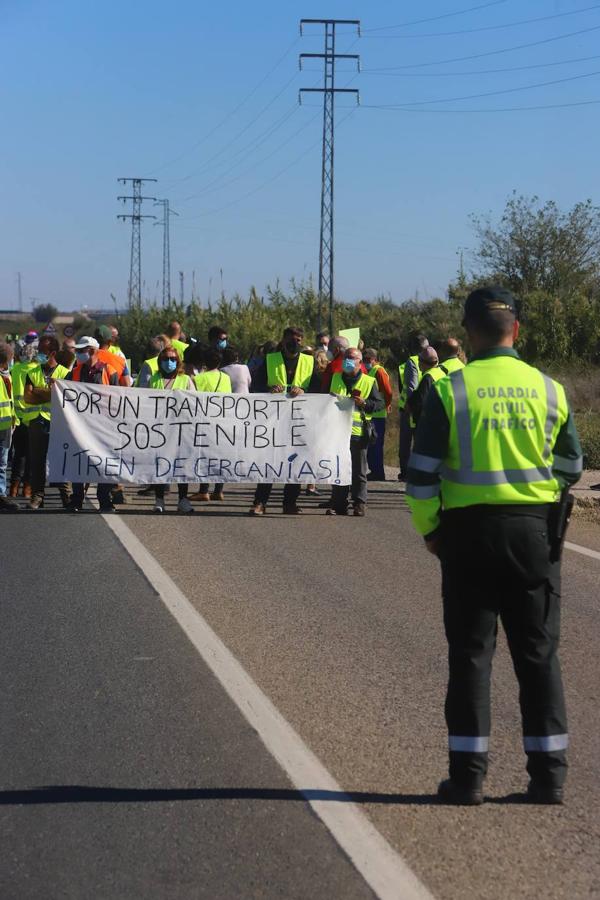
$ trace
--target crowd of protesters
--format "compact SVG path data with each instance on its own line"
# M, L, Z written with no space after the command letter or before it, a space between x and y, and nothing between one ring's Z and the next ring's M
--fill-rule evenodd
M307 343L303 329L289 326L278 341L268 341L255 348L246 362L229 342L227 329L215 325L208 331L206 343L187 338L178 322L174 321L149 341L138 373L134 375L119 344L119 332L115 325L100 325L92 335L65 338L61 345L54 334L31 332L12 342L0 343L0 511L15 512L22 508L21 499L27 501L25 508L34 511L44 507L53 382L62 379L107 386L245 394L264 392L287 393L292 397L304 393L325 393L353 397L354 409L351 439L352 484L335 486L320 505L328 515L365 515L368 481L385 481L384 450L387 417L392 413L393 392L391 379L374 348L352 347L344 336L318 332L313 346ZM410 336L410 357L398 366L400 430L399 451L399 480L405 479L413 436L427 393L434 381L465 362L458 341L450 337L434 349L423 334ZM202 484L190 495L187 484L178 484L178 513L194 513L194 504L224 500L224 484ZM56 484L63 507L75 513L83 507L87 484ZM121 485L101 484L96 487L100 511L111 512L125 500ZM302 484L286 484L283 493L283 512L299 515ZM274 485L258 484L250 512L254 516L264 515ZM142 487L138 493L154 496L154 512L164 513L167 484ZM304 487L308 494L319 494L315 484Z

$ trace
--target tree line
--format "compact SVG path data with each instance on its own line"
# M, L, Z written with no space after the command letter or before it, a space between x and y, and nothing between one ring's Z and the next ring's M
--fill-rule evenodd
M483 214L471 218L476 244L468 256L468 271L461 270L448 288L447 297L425 301L411 300L396 304L389 296L349 303L337 300L334 310L335 330L359 325L365 344L379 350L383 362L389 364L406 357L408 336L415 331L423 331L433 342L450 335L466 340L461 324L463 301L471 289L490 280L510 288L519 299L522 329L518 349L527 362L561 367L574 361L589 365L600 365L600 209L587 200L564 212L553 202L512 194L499 218ZM268 288L262 297L253 287L247 296L222 297L215 303L172 304L167 308L133 309L118 320L122 341L135 365L140 364L147 338L164 330L167 320L178 319L189 337L204 340L211 325L220 324L228 330L231 340L245 357L267 339L277 339L288 323L303 327L309 344L314 338L319 302L311 282L292 283L286 291L278 284Z

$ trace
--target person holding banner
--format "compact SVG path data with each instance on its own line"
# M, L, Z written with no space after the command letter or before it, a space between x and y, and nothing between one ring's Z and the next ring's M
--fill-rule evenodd
M90 384L119 386L119 373L114 367L101 359L99 355L99 342L91 336L81 336L75 344L76 356L76 366L67 376L68 380ZM114 485L107 483L97 483L97 497L101 513L115 512L111 494ZM72 496L66 508L71 512L78 512L82 509L86 488L85 483L77 482L72 485Z
M229 375L219 369L222 362L222 355L220 351L215 349L207 349L203 356L205 370L195 375L193 380L197 391L213 393L232 393L232 383ZM198 492L192 495L191 501L207 502L211 500L224 501L223 483L215 483L213 493L209 494L209 483L201 483Z
M375 413L385 408L385 401L379 392L376 379L362 373L362 352L355 348L350 348L345 351L341 373L335 373L331 381L331 393L340 396L352 396L355 405L350 444L352 467L352 485L339 485L335 484L332 489L331 504L325 513L329 515L348 515L348 494L350 487L353 504L353 515L364 517L367 500L367 457L368 437L365 433L367 424Z
M194 390L192 379L184 372L182 360L178 350L172 345L163 349L158 356L158 368L151 378L149 387L153 390ZM182 514L193 514L194 510L188 496L188 483L178 483L178 502L177 511ZM155 502L153 510L154 514L163 514L165 510L165 484L156 484L154 488L155 496Z
M252 393L288 393L292 398L305 393L320 393L320 376L313 356L301 352L304 335L302 328L288 327L284 330L279 351L268 353L263 364L252 375ZM301 484L285 484L283 495L283 514L299 515L302 511L297 503L301 490ZM257 484L253 505L248 514L255 516L263 516L274 485L267 483Z

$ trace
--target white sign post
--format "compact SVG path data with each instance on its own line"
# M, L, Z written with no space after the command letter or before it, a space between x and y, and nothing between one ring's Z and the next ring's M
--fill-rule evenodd
M350 440L353 402L351 398L304 394L294 398L281 394L218 394L99 386L58 380L53 387L49 453L50 481L93 482L147 484L174 482L302 483L347 484L351 482Z

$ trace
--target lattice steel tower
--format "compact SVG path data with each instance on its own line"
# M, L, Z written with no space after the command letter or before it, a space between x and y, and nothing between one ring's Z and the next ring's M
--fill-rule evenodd
M169 221L171 215L179 215L175 211L170 208L168 199L157 200L155 205L162 205L163 209L163 217L162 222L154 224L160 224L163 228L163 264L162 287L162 303L163 307L167 306L170 302L171 298L170 279L170 234Z
M323 124L320 235L317 330L321 330L322 322L322 309L325 301L328 305L328 328L333 335L334 275L334 147L335 125L335 95L339 93L354 94L359 101L359 91L355 89L335 87L335 73L336 61L340 59L352 59L357 61L358 67L360 58L358 54L336 54L336 25L350 25L355 26L360 37L360 20L316 19L301 19L300 24L300 34L302 35L304 26L310 24L324 25L324 53L301 53L299 57L300 69L303 59L322 59L324 63L324 83L322 88L301 88L300 93L300 103L303 93L322 93L324 101Z
M128 290L128 302L130 308L136 305L141 305L141 290L142 286L141 269L141 220L148 218L156 219L154 215L141 215L142 202L146 200L156 201L155 197L142 197L142 183L147 182L156 182L158 179L144 178L119 178L118 182L124 184L131 182L132 186L132 195L126 196L120 196L116 198L126 204L127 200L132 200L132 214L121 214L116 217L123 221L131 219L132 225L130 271Z

